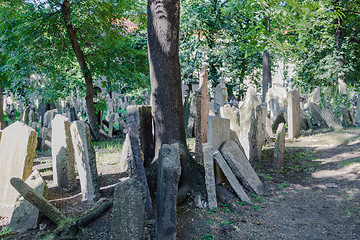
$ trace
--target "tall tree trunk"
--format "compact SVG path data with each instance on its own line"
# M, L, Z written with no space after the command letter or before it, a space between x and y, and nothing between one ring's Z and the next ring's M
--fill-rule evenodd
M0 83L0 128L1 130L5 128L5 123L3 109L3 101L2 88Z
M267 93L269 85L271 82L271 78L270 61L270 57L269 53L265 50L264 49L263 55L263 59L262 66L263 64L262 82L262 102L265 102L266 93Z
M341 68L341 70L338 75L338 83L339 93L342 94L346 94L347 92L346 74L344 70L345 64L345 55L344 55L342 46L343 40L343 35L342 20L343 19L339 18L337 20L338 27L337 27L335 32L336 40L336 47L339 54L337 61L339 65Z
M86 104L88 119L90 127L95 139L101 140L105 137L100 133L100 129L97 123L97 121L94 104L93 99L94 95L93 80L89 69L86 62L85 57L82 51L77 38L76 33L70 20L70 0L64 0L64 1L61 7L63 18L65 22L67 32L74 52L81 69L81 70L84 75L86 86Z
M151 103L155 129L155 159L157 158L159 150L162 144L179 143L182 172L180 183L181 185L195 187L204 183L203 176L199 170L200 169L194 160L190 155L186 144L186 140L181 90L180 64L179 61L179 28L180 0L162 0L156 1L152 0L148 0L148 26L148 44L151 87Z

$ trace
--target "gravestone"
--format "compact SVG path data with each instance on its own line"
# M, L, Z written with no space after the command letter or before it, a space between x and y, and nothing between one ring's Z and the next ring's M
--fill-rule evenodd
M338 109L342 116L342 122L345 127L348 127L353 125L353 121L351 115L350 116L350 112L344 105L340 105L338 108Z
M357 101L355 113L355 126L359 127L360 125L360 94L358 93L357 97Z
M153 213L152 202L150 195L150 193L146 176L141 153L138 134L138 126L136 123L135 118L131 115L130 114L127 118L127 123L130 142L132 155L132 160L134 161L129 162L129 167L130 177L134 177L138 180L145 186L146 190L146 218L149 219L153 219L154 211Z
M22 117L21 118L24 123L27 124L29 123L29 116L30 108L31 107L27 106L22 114Z
M207 139L209 144L211 144L211 145L214 150L218 150L223 143L230 139L230 121L229 119L225 119L217 116L210 116L208 117L207 130Z
M215 112L218 112L221 106L222 106L228 103L228 94L226 86L223 81L222 79L219 84L215 87L214 100L214 104Z
M200 86L196 94L196 105L197 117L195 121L195 158L199 163L203 164L203 159L202 144L207 142L207 119L209 114L210 106L210 102L208 92L207 79L208 81L208 74L206 70L206 66L204 65L201 71L200 76Z
M336 130L342 130L343 128L340 121L336 116L330 109L326 108L323 108L321 112L321 116L322 116L326 123L330 128L334 128Z
M210 210L216 208L217 208L216 188L215 177L214 167L213 150L211 144L207 143L204 143L203 145L204 159L205 179L207 193L208 205Z
M31 107L29 111L28 118L28 126L32 127L34 122L35 122L35 111L34 107Z
M75 158L79 175L81 188L82 197L83 201L87 201L92 202L96 201L100 196L100 189L98 176L96 164L96 156L94 148L91 143L91 135L89 126L85 123L80 121L76 121L71 124L70 128L74 150Z
M131 178L117 184L114 193L114 203L112 213L111 240L123 240L127 239L132 240L136 240L143 239L144 230L145 224L145 199L146 193L145 186L134 178Z
M277 115L279 110L281 111L282 109L287 107L287 90L282 85L278 83L274 83L271 88L268 89L265 100L267 103L267 107L270 111L271 116L271 120L275 120L274 119Z
M130 142L129 133L127 133L124 141L121 155L120 159L119 168L120 166L120 171L127 171L129 168L129 162L131 162L133 161L132 156L131 146ZM133 175L133 173L129 173L129 175Z
M74 190L76 187L75 162L74 149L70 129L70 123L69 119L62 115L58 114L54 118L51 123L52 127L52 160L53 178L54 184L62 188L70 190Z
M156 206L156 216L155 231L156 239L170 239L176 240L176 234L177 216L176 209L178 186L180 178L181 173L181 169L179 148L179 144L163 144L159 150L158 167L157 183Z
M235 141L229 140L224 143L220 149L222 155L231 169L235 176L240 179L245 188L254 193L260 195L264 194L264 186L263 184L250 164L248 160Z
M321 128L328 128L328 124L327 126L326 122L321 115L321 110L319 106L315 103L311 102L309 102L309 111L310 115L315 123Z
M109 129L108 133L110 137L113 137L114 121L114 118L115 116L113 112L111 115L110 113L109 122Z
M281 123L285 123L287 122L286 118L287 120L287 113L286 109L283 109L278 115L273 122L271 127L272 129L272 131L276 131L278 127L279 124Z
M300 134L300 95L298 91L296 90L290 90L288 93L288 106L287 111L288 135L290 139L297 138Z
M144 165L149 166L153 159L155 154L155 144L153 135L152 130L152 120L151 107L143 105L144 106L136 106L132 105L127 107L128 114L127 118L131 117L134 119L136 126L135 125L136 130L136 134L139 139L140 149L142 153L144 160Z
M20 195L19 195L15 204L15 208L12 214L10 223L9 227L14 229L16 231L24 231L37 228L39 215L39 210ZM39 170L34 170L30 176L26 179L25 183L29 185L32 188L39 194L43 196L46 195L47 189L46 183L38 171Z
M250 200L235 176L228 165L227 164L225 160L219 151L216 150L213 155L214 158L219 165L224 174L235 192L241 201L245 202L250 203Z
M5 217L10 217L14 209L14 205L19 193L10 185L10 178L16 177L25 180L30 176L35 155L35 151L37 144L37 132L33 129L22 122L15 122L3 130L2 133L0 145L0 197L0 216Z
M305 130L305 131L313 128L313 126L311 122L310 118L305 111L301 110L300 111L300 128L301 130Z
M44 115L43 122L43 127L45 127L51 129L51 122L55 116L57 113L58 115L58 111L57 109L53 109L53 110L46 111Z
M276 134L276 138L275 143L274 153L273 168L277 170L281 169L283 167L285 156L285 130L284 123L280 123L282 124L279 124Z
M234 109L228 104L223 105L225 106L220 107L220 116L223 118L229 119L230 121L230 129L237 133L237 134L240 133L240 115L238 109Z
M42 151L46 151L51 147L50 142L51 130L49 128L45 127L43 127L40 134L41 134L41 139L40 150Z
M184 109L184 114L185 130L186 136L187 138L191 138L194 137L194 130L196 115L196 94L193 92L191 92L186 96L183 107Z
M319 104L320 100L321 100L320 91L320 87L316 87L314 91L309 95L308 100L309 104L310 102L312 103Z
M76 121L77 119L76 111L75 106L74 108L73 106L69 108L69 118L70 122Z
M280 105L279 100L277 98L273 98L269 100L268 105L270 112L270 116L272 120L276 120L275 119L282 110L284 108L280 107Z

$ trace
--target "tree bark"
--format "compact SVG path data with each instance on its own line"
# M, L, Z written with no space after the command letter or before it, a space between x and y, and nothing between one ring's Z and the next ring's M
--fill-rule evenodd
M161 145L168 144L178 143L179 145L182 173L180 183L182 188L187 185L199 189L199 187L204 189L204 176L202 171L190 155L186 143L183 107L182 105L181 86L179 55L179 28L180 0L148 0L148 4L147 8L148 12L148 44L151 87L151 103L155 129L155 159L157 159Z
M94 94L93 81L90 70L87 65L85 57L83 52L81 49L76 33L70 20L70 0L64 0L62 6L61 4L61 9L67 32L74 52L78 62L81 70L84 76L86 87L86 98L85 96L87 112L90 128L95 139L100 140L104 137L100 132L100 129L97 123L97 121L94 104L93 100Z
M266 93L267 93L269 85L271 82L271 78L270 61L270 57L269 53L265 50L264 49L263 55L263 59L262 66L263 64L262 82L262 102L265 102Z
M0 83L0 128L2 131L5 127L5 122L3 110L3 101L2 88Z

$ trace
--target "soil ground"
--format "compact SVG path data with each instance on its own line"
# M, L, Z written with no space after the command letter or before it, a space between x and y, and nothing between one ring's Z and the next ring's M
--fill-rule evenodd
M271 166L274 149L274 143L267 144L263 152L262 161L253 163L255 169L266 186L266 194L259 196L250 194L253 204L249 205L240 202L232 193L221 188L219 198L218 209L209 210L195 207L194 200L195 196L189 195L187 201L178 207L178 220L177 239L292 239L360 239L360 128L351 128L346 130L333 132L316 131L308 133L295 140L286 140L286 156L283 170L273 170ZM68 217L77 217L94 206L81 201L80 189L73 192L64 192L52 185L51 153L38 153L33 166L40 170L49 187L49 200ZM120 172L119 161L121 150L121 140L117 140L112 143L96 145L97 166L102 188L102 197L111 200L114 187L116 183L127 178L127 172ZM109 235L111 227L111 210L85 228L78 234L78 239L110 239ZM51 233L57 227L44 217L40 222L45 226L44 230L37 229L23 233L12 234L6 239L51 239ZM154 222L147 222L147 230L151 240L154 236ZM0 227L5 227L10 220L4 217L0 222ZM200 196L204 201L207 196Z

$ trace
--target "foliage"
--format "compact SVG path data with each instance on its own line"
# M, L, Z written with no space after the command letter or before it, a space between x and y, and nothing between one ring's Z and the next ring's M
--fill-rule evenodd
M83 92L85 88L81 72L72 49L61 12L61 2L53 0L43 1L18 1L3 1L0 5L0 56L6 60L1 62L0 74L6 77L11 84L7 89L29 100L31 95L41 95L43 99L53 100L69 95L70 91L76 88ZM105 0L99 1L71 1L71 22L75 28L79 43L84 54L90 71L95 79L100 76L106 77L109 90L116 90L120 87L134 89L141 87L148 87L148 69L146 53L146 43L144 35L136 26L135 21L140 27L143 20L143 7L135 0L130 1L116 0Z

